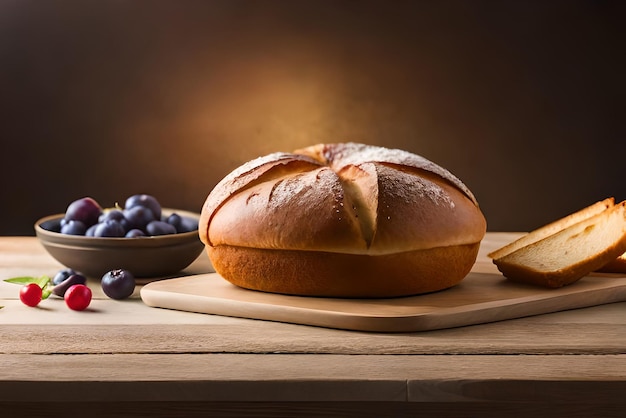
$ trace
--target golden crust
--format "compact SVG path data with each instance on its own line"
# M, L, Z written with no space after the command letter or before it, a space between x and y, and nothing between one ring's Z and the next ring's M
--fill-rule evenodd
M346 144L321 144L291 153L276 153L250 161L226 176L208 196L201 213L199 233L217 272L236 285L272 292L297 294L354 297L367 294L371 297L423 293L445 288L460 282L459 271L466 275L476 258L476 254L458 249L477 246L485 235L486 221L474 197L463 183L446 170L423 158L405 151L350 143ZM279 278L290 268L301 273L299 286ZM449 257L428 259L419 255L432 252ZM359 266L370 265L374 274L370 275ZM347 276L352 270L369 279ZM390 277L385 271L396 271ZM319 261L332 259L329 264Z
M611 273L626 273L626 253L623 254L603 266L596 271Z
M459 283L471 270L479 249L479 243L466 245L434 248L386 255L372 256L311 251L276 250L227 246L207 247L209 256L220 275L235 285L253 290L293 295L356 298L376 298L406 296L437 291L449 288Z

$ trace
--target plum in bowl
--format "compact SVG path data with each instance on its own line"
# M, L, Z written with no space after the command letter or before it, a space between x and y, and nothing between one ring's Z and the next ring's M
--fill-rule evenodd
M197 229L180 233L130 238L122 237L99 237L63 234L60 230L65 214L56 214L39 219L34 226L36 236L49 254L66 267L71 268L93 278L101 278L105 273L114 269L125 269L131 271L135 277L152 278L172 276L189 266L202 252L204 247L199 238ZM181 210L163 208L163 215L167 216L174 213L197 225L199 214Z

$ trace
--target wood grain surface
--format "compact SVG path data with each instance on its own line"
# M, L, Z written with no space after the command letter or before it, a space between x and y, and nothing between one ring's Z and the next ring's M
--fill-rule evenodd
M548 289L536 286L515 283L503 278L495 268L478 265L458 286L438 292L408 297L381 299L351 299L306 297L272 294L244 289L231 285L216 273L198 275L149 283L141 289L142 300L149 306L195 312L355 330L385 332L403 332L433 330L478 324L622 301L626 300L626 275L602 274L590 275L571 285L556 289Z
M113 301L104 296L95 281L89 281L95 297L87 312L69 311L60 298L51 298L32 309L18 301L16 285L0 282L0 362L0 402L3 416L59 416L90 411L90 416L148 416L153 417L216 416L516 416L621 417L626 407L626 301L484 324L419 332L395 333L363 332L153 308L141 302L139 285L131 300ZM52 274L60 267L31 237L0 237L0 279L21 275ZM488 233L476 267L492 268L484 254L520 234ZM182 276L211 272L210 263L202 256Z

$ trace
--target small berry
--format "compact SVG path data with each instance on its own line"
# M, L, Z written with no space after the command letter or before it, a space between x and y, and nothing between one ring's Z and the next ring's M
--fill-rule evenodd
M114 269L104 274L101 280L101 286L103 291L109 298L121 300L130 297L134 291L136 283L134 276L130 271L123 269Z
M42 299L42 290L40 286L35 283L30 283L23 286L20 290L19 296L21 301L27 306L34 307L38 305Z
M87 280L86 277L80 274L76 273L71 275L66 279L58 284L52 287L51 292L56 295L60 297L64 297L65 293L72 285L79 284L86 284Z
M52 280L52 285L57 285L66 280L70 276L74 274L80 274L74 270L70 268L65 268L63 269L58 271L55 275Z
M68 307L73 310L80 311L85 310L89 305L91 301L92 297L92 293L90 289L85 285L81 284L75 284L68 288L64 295L64 299Z

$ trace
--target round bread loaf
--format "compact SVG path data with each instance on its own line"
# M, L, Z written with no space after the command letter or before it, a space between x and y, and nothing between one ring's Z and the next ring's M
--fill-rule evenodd
M486 221L473 194L461 181L445 169L422 157L405 151L355 143L317 144L289 153L276 153L255 159L234 170L218 183L208 196L201 212L199 234L207 249L208 255L217 273L238 287L268 292L307 296L373 298L406 296L441 290L456 285L468 274L476 259L480 243L486 232Z

